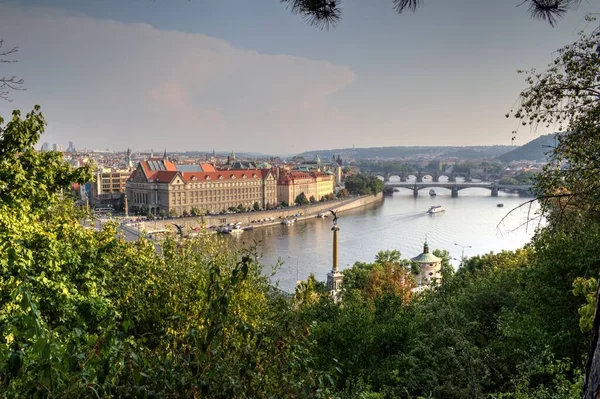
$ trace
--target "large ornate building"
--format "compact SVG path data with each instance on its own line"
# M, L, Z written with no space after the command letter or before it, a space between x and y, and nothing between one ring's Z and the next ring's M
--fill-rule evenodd
M289 204L293 204L296 198L300 193L304 193L309 200L312 195L318 201L326 195L332 194L334 190L335 180L333 175L328 173L320 172L291 171L280 174L277 184L277 203L285 202Z
M181 215L185 211L190 212L193 208L203 212L216 212L241 205L245 207L251 207L257 202L262 209L277 203L277 181L271 169L217 170L211 164L183 165L177 165L166 158L152 158L139 163L127 182L126 192L130 210L134 212L145 210L157 215L164 211L169 214Z

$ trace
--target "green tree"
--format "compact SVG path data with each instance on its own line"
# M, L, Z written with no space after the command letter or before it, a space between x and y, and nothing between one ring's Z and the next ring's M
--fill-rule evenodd
M346 188L342 188L344 189L339 190L336 196L341 199L346 198L350 195L347 189Z
M295 198L295 204L300 205L305 205L309 204L309 201L303 191Z
M288 202L284 200L285 201L282 201L280 205L283 207L289 207L289 206Z
M160 217L165 218L167 215L167 211L163 209L161 209L159 213Z
M315 195L311 195L309 199L309 202L312 204L316 203L317 201L314 196Z
M175 208L171 208L169 212L169 216L173 217L177 217L178 215L178 213L176 209Z
M189 211L186 209L185 208L182 212L182 216L185 217L189 217L190 215Z
M258 211L260 210L260 206L258 202L254 202L253 207L254 211Z
M201 215L201 213L200 209L196 207L192 207L190 211L190 215L196 217Z
M91 179L90 167L74 169L56 152L39 153L33 148L46 124L37 108L22 120L17 111L5 126L0 122L0 276L0 376L2 397L125 397L130 396L189 397L200 396L212 398L231 397L331 396L329 375L316 369L307 333L308 323L296 314L287 300L274 293L251 251L237 253L209 234L183 241L168 238L162 242L160 256L152 243L142 237L137 243L121 240L116 224L109 223L100 231L85 228L81 222L87 216L85 208L75 206L73 199L60 194L74 181L85 182Z

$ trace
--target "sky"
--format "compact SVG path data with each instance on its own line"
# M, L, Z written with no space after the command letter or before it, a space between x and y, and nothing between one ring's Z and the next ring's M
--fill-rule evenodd
M576 40L578 31L585 28L584 14L598 10L596 0L590 0L568 14L555 28L542 21L529 19L519 0L429 0L415 13L395 14L391 0L344 0L341 25L329 31L311 27L277 0L36 0L12 1L0 0L0 36L6 47L19 46L18 63L0 64L0 75L24 77L26 90L11 93L12 102L0 101L0 115L6 118L13 109L29 110L38 103L49 125L40 142L59 143L65 149L69 140L79 149L132 149L140 151L225 151L291 154L309 150L337 148L424 145L509 145L518 122L504 118L526 85L516 69L542 68L552 61L553 51ZM548 131L520 130L514 144L523 144Z

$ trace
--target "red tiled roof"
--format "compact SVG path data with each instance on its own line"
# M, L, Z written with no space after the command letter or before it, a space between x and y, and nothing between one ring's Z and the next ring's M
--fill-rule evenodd
M203 182L207 180L220 180L220 176L224 180L244 179L244 175L246 179L252 179L255 174L257 176L254 178L261 179L268 175L263 170L257 169L251 169L247 170L245 169L243 170L231 170L208 172L182 172L183 178L186 183L190 182L195 181Z
M156 182L166 183L170 183L173 179L179 172L177 171L157 171L154 175L152 180Z

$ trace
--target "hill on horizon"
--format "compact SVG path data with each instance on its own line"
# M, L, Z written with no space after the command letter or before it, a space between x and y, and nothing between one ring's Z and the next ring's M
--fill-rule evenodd
M530 161L547 161L552 150L556 145L557 132L541 136L529 142L524 145L497 157L501 162L508 162L525 160Z
M377 159L384 159L393 160L401 158L422 156L431 157L471 159L480 159L495 158L514 149L514 146L500 145L494 145L492 146L403 146L381 147L359 148L347 148L327 150L316 150L303 152L299 155L308 159L313 158L318 155L321 160L331 159L335 155L354 158L358 160Z

